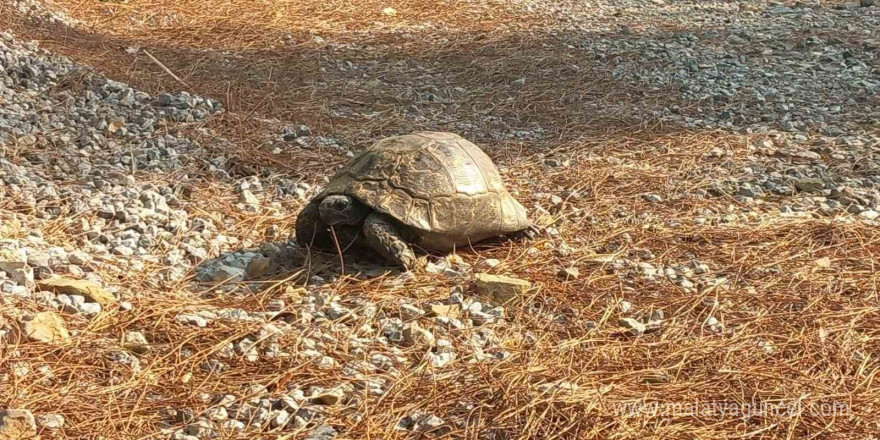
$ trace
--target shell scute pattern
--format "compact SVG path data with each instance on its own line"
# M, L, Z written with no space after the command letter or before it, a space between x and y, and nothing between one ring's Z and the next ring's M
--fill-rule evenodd
M466 151L456 142L434 142L427 147L427 151L432 155L438 158L444 167L455 187L456 192L471 196L487 192L487 186L482 174L482 170Z
M402 223L419 231L426 244L434 247L467 244L495 235L518 231L529 226L525 208L508 193L495 166L489 157L477 146L454 134L433 132L420 132L383 139L373 145L336 174L318 198L333 194L346 194L354 197L376 210L392 216Z

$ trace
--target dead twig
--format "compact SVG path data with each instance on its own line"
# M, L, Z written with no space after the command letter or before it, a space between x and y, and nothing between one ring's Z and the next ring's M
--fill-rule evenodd
M187 87L191 89L190 85L180 78L161 62L157 59L145 49L142 49L145 55L154 63L166 72L170 76L177 81Z

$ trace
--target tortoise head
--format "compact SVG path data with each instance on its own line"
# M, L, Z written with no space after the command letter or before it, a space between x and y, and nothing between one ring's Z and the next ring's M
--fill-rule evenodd
M329 226L344 225L360 225L369 213L371 209L356 199L346 195L329 195L320 202L319 209L320 216L323 222Z

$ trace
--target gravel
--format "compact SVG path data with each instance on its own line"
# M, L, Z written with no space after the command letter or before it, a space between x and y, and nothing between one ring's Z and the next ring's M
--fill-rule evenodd
M220 238L181 207L186 174L173 185L154 184L136 179L132 171L170 177L195 169L203 169L213 152L173 127L179 122L195 122L222 111L219 102L184 92L152 96L96 74L86 68L41 50L33 44L17 42L8 32L0 36L0 110L0 144L25 148L28 152L18 158L0 157L0 195L13 204L12 208L46 221L60 220L78 234L77 248L54 256L39 253L48 246L36 232L18 249L15 243L7 243L11 250L22 251L42 278L54 273L68 273L80 276L94 275L90 266L96 257L117 261L128 268L143 270L145 261L150 262L154 252L165 251L166 259L182 254L201 261L210 253L204 248ZM96 314L101 308L73 297L58 297L62 307L71 313ZM192 259L178 258L161 271L166 280L175 281L184 277L191 267ZM5 261L3 269L16 284L27 285L33 282L34 270L30 268L13 268ZM227 239L214 253L235 244L234 239ZM215 170L223 171L221 166L209 165Z

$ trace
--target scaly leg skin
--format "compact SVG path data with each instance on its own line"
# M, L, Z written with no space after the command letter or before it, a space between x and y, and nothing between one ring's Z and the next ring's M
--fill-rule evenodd
M334 248L333 242L328 230L327 225L321 221L317 203L311 202L298 214L295 225L296 241L302 247L312 247L320 249L329 249Z
M403 268L408 271L414 269L416 262L416 258L412 250L403 238L397 227L390 221L381 214L377 212L373 212L365 219L363 228L365 240L368 245L375 250L392 263Z

